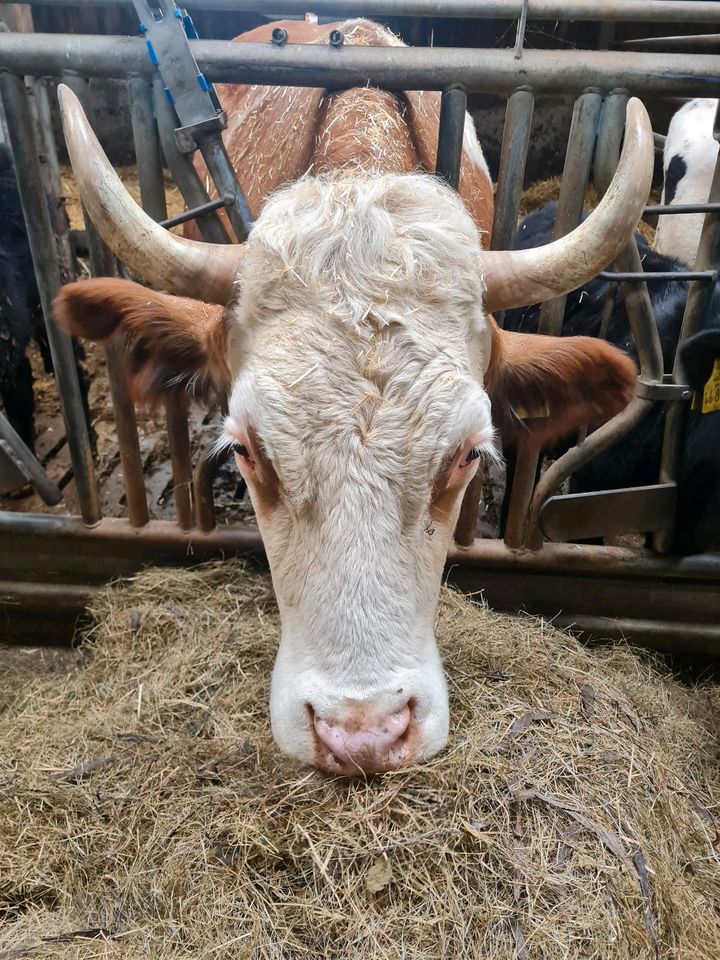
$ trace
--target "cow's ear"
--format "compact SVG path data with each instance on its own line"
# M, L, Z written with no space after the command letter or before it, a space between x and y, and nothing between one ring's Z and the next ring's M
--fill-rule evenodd
M493 415L505 443L512 443L521 435L531 439L539 447L551 444L581 427L608 420L627 406L633 395L637 372L634 362L624 353L602 340L589 337L558 337L502 331L491 321L492 353L485 380L493 405Z
M230 378L227 362L227 334L222 307L156 292L129 281L113 278L98 278L69 284L61 288L54 302L53 310L57 324L69 334L94 340L104 340L116 334L124 336L124 350L131 392L136 401L153 406L165 395L174 391L188 392L198 399L206 399L212 389L221 394L229 388Z

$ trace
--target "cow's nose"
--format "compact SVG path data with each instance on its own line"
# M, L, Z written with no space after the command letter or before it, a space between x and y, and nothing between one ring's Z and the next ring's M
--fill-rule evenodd
M350 715L342 721L326 718L313 713L313 723L316 736L316 764L329 772L347 774L376 773L397 769L412 759L412 706L408 704L399 710L382 716L373 715L364 710Z

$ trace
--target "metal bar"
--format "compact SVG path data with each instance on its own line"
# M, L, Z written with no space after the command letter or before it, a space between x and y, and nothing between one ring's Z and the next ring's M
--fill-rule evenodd
M539 511L539 526L544 535L550 540L563 541L601 537L627 533L644 533L666 528L672 523L677 495L677 486L671 483L588 493L568 494L549 498Z
M229 157L221 137L217 135L200 141L199 148L214 184L219 195L232 198L232 203L225 205L226 214L238 242L242 243L246 240L253 223L253 217L243 192L237 180Z
M585 192L589 179L602 106L602 96L594 90L581 95L575 103L569 136L555 221L551 237L553 241L566 235L580 223L584 205ZM538 324L538 334L560 335L567 297L557 297L542 304Z
M141 527L149 521L142 458L140 449L135 408L129 393L124 363L122 338L114 337L104 345L106 364L118 444L128 516L134 527ZM115 259L109 249L103 242L83 205L83 214L88 241L90 265L93 276L116 276ZM94 108L87 80L74 74L63 74L63 81L75 91L89 117L93 118Z
M670 47L674 51L693 51L703 50L716 51L720 45L720 34L714 33L680 36L651 37L631 39L620 42L618 46L623 49L652 51L653 52L668 52Z
M659 479L660 483L677 481L680 469L680 457L688 410L681 404L672 404L668 410L665 421ZM679 344L699 331L708 314L715 285L696 281L690 283L679 340ZM701 271L716 270L720 267L720 212L713 211L705 214L695 266ZM713 206L720 204L720 151L716 160L708 201ZM674 529L657 533L653 539L653 547L661 553L673 549ZM675 358L672 374L675 383L686 382L678 351ZM714 138L720 142L720 105L719 101L714 123Z
M645 272L641 270L637 272L603 271L598 274L600 278L612 282L637 281L645 282L672 281L688 281L693 280L697 281L710 282L716 277L716 272L711 270L705 271L673 271Z
M187 408L178 396L172 395L165 400L166 419L172 467L173 483L177 521L182 530L190 530L193 525L192 488L193 478Z
M131 77L127 84L130 107L133 136L142 206L155 221L163 221L167 216L161 146L153 107L152 86L146 79L139 77Z
M173 108L166 97L161 78L156 76L152 85L155 114L163 153L174 182L180 191L188 208L197 208L210 203L209 197L194 167L189 155L180 153L175 142L175 132L178 122ZM198 217L197 226L204 240L213 243L228 243L229 239L227 232L215 211Z
M531 0L529 18L551 20L632 21L659 23L720 23L720 13L716 3L711 0L615 0L608 2L597 0ZM313 0L312 9L317 16L383 17L388 16L498 19L517 19L521 13L523 0ZM183 5L192 11L258 12L258 0L185 0ZM274 0L271 6L274 16L295 15L303 17L307 8L307 0ZM77 6L77 0L24 0L31 6ZM132 7L132 0L84 0L87 5Z
M468 91L508 96L518 85L518 65L511 50L487 49L344 46L339 49L316 45L240 43L232 41L192 40L191 45L198 65L210 82L345 88L369 84L390 90L443 89L457 83ZM573 95L592 87L607 91L620 87L638 95L652 94L688 97L716 97L720 92L720 63L717 56L672 54L663 55L610 51L564 50L525 50L522 61L522 82L537 94ZM7 72L55 76L66 70L69 62L83 76L102 77L153 76L153 68L142 39L118 37L0 33L0 63Z
M709 203L699 203L697 204L681 204L673 205L664 204L650 205L645 208L644 214L672 215L713 212L720 212L720 203L711 204Z
M31 114L23 79L1 71L0 85L28 236L40 296L67 435L79 503L84 521L89 524L97 523L101 515L91 449L73 347L70 337L60 332L52 320L52 302L61 282L60 270L32 128Z
M110 554L144 563L163 559L193 562L211 556L251 553L259 557L265 555L259 531L237 525L217 527L211 534L182 530L172 521L151 520L146 527L136 531L126 519L105 518L92 528L85 525L79 517L0 511L0 535L8 553L31 553L62 560L63 556L74 556L79 566L81 557L87 557L89 574L93 574L95 558L107 558ZM720 554L709 553L677 558L662 557L650 551L619 547L585 546L574 544L548 544L543 552L516 552L497 540L475 540L468 548L451 545L446 563L495 572L499 575L528 573L565 574L591 579L596 576L627 582L635 580L705 583L713 591L720 577Z
M581 220L587 183L589 178L602 106L602 96L595 91L587 91L576 100L569 135L556 218L552 233L553 241L573 230ZM539 461L539 452L535 443L524 439L519 444L512 486L505 536L507 546L521 547L525 542L529 509ZM560 335L567 297L558 297L543 303L539 313L538 333L548 335Z
M453 85L442 91L437 156L435 173L456 190L458 188L462 155L467 103L467 92L459 85Z
M164 219L159 221L160 225L168 229L199 217L207 213L223 208L232 202L232 198L222 197L192 209L188 210L171 218Z
M50 479L37 459L16 432L4 415L0 411L0 448L4 449L11 459L16 467L31 484L42 499L48 505L54 505L62 501L62 493L55 483Z
M474 541L476 533L479 505L482 493L484 479L479 470L468 485L463 498L454 534L454 541L461 546L468 546Z
M212 484L222 462L230 454L226 452L216 453L213 444L204 451L197 461L193 474L193 484L195 519L196 526L203 532L209 532L214 529L216 522Z
M533 94L528 88L519 88L513 92L507 101L494 210L494 216L490 249L495 250L512 250L516 230L528 151L535 99ZM497 313L495 319L500 322Z
M518 20L516 32L516 37L514 49L514 57L518 60L522 58L526 32L529 10L529 0L523 0L522 6Z

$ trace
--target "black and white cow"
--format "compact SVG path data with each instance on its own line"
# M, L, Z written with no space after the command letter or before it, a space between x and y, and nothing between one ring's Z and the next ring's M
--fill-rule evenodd
M682 344L681 353L689 384L696 393L696 401L689 412L679 480L676 549L684 554L720 548L720 395L716 402L710 388L703 404L705 386L717 370L719 395L720 391L720 284L716 284L703 330ZM658 480L665 416L665 410L659 403L642 424L572 476L570 484L571 493L655 484ZM688 282L667 280L647 284L658 328L665 370L671 372L688 292ZM609 282L596 277L568 296L562 332L563 336L598 335ZM553 202L527 217L517 230L515 249L528 249L549 242L558 206ZM620 290L616 286L615 301L607 332L607 339L638 360ZM686 264L654 251L638 233L636 238L644 270L648 272L675 272L687 269ZM506 329L524 333L538 332L539 304L506 311L504 323ZM564 448L557 448L551 452L557 456Z
M718 152L718 144L712 135L718 100L708 98L697 98L689 101L675 113L670 123L663 153L664 184L662 202L669 205L705 203L708 199ZM660 215L653 247L659 254L677 258L690 265L695 263L704 218L704 214Z

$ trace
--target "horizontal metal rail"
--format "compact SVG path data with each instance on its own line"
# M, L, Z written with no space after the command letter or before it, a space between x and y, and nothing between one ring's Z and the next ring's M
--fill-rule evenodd
M624 272L602 271L598 275L601 279L611 281L641 281L646 282L671 281L685 281L696 280L710 282L717 276L715 271L710 270L706 271L669 271L647 272Z
M720 212L720 204L716 203L699 203L695 204L664 204L650 205L645 208L644 214L671 215L693 214L711 212L715 213Z
M498 541L476 540L469 548L450 548L447 564L449 580L474 594L480 590L494 609L513 611L522 609L603 638L621 634L636 641L680 652L720 653L720 628L717 617L717 583L720 578L720 556L708 554L677 559L657 556L646 550L566 544L547 544L542 552L513 551ZM71 638L73 624L94 589L112 576L129 575L150 563L181 564L240 554L262 560L265 552L258 532L238 526L218 527L211 532L183 531L171 521L152 521L138 531L126 520L104 519L91 529L76 517L31 516L0 512L0 535L5 549L0 554L0 630L4 639L36 638L46 625L56 643Z
M681 23L720 23L720 6L712 0L529 0L528 19L654 22ZM312 12L319 16L391 16L496 19L517 19L522 12L523 0L312 0ZM184 0L183 5L191 11L257 12L263 5L257 0ZM273 15L304 15L308 7L307 0L274 0L270 5ZM132 7L132 0L84 0L84 4L103 7ZM77 0L23 0L31 6L78 6Z
M201 70L210 82L308 86L338 89L371 84L390 90L424 89L441 90L457 84L469 92L509 95L521 84L543 94L572 95L591 88L607 91L621 87L635 94L720 97L720 60L719 56L668 54L659 59L655 54L575 50L526 50L520 64L511 50L482 49L345 46L338 48L315 45L291 44L283 45L193 40L190 46ZM0 33L0 68L21 75L57 76L71 63L78 75L90 77L152 76L154 70L143 41L139 38L37 34Z
M168 229L227 206L234 201L232 198L222 197L203 204L170 218L159 221L159 225Z
M668 48L672 48L673 52L683 50L691 52L704 51L716 51L720 46L720 34L714 33L681 36L650 37L631 39L620 42L616 45L621 49L667 52Z

